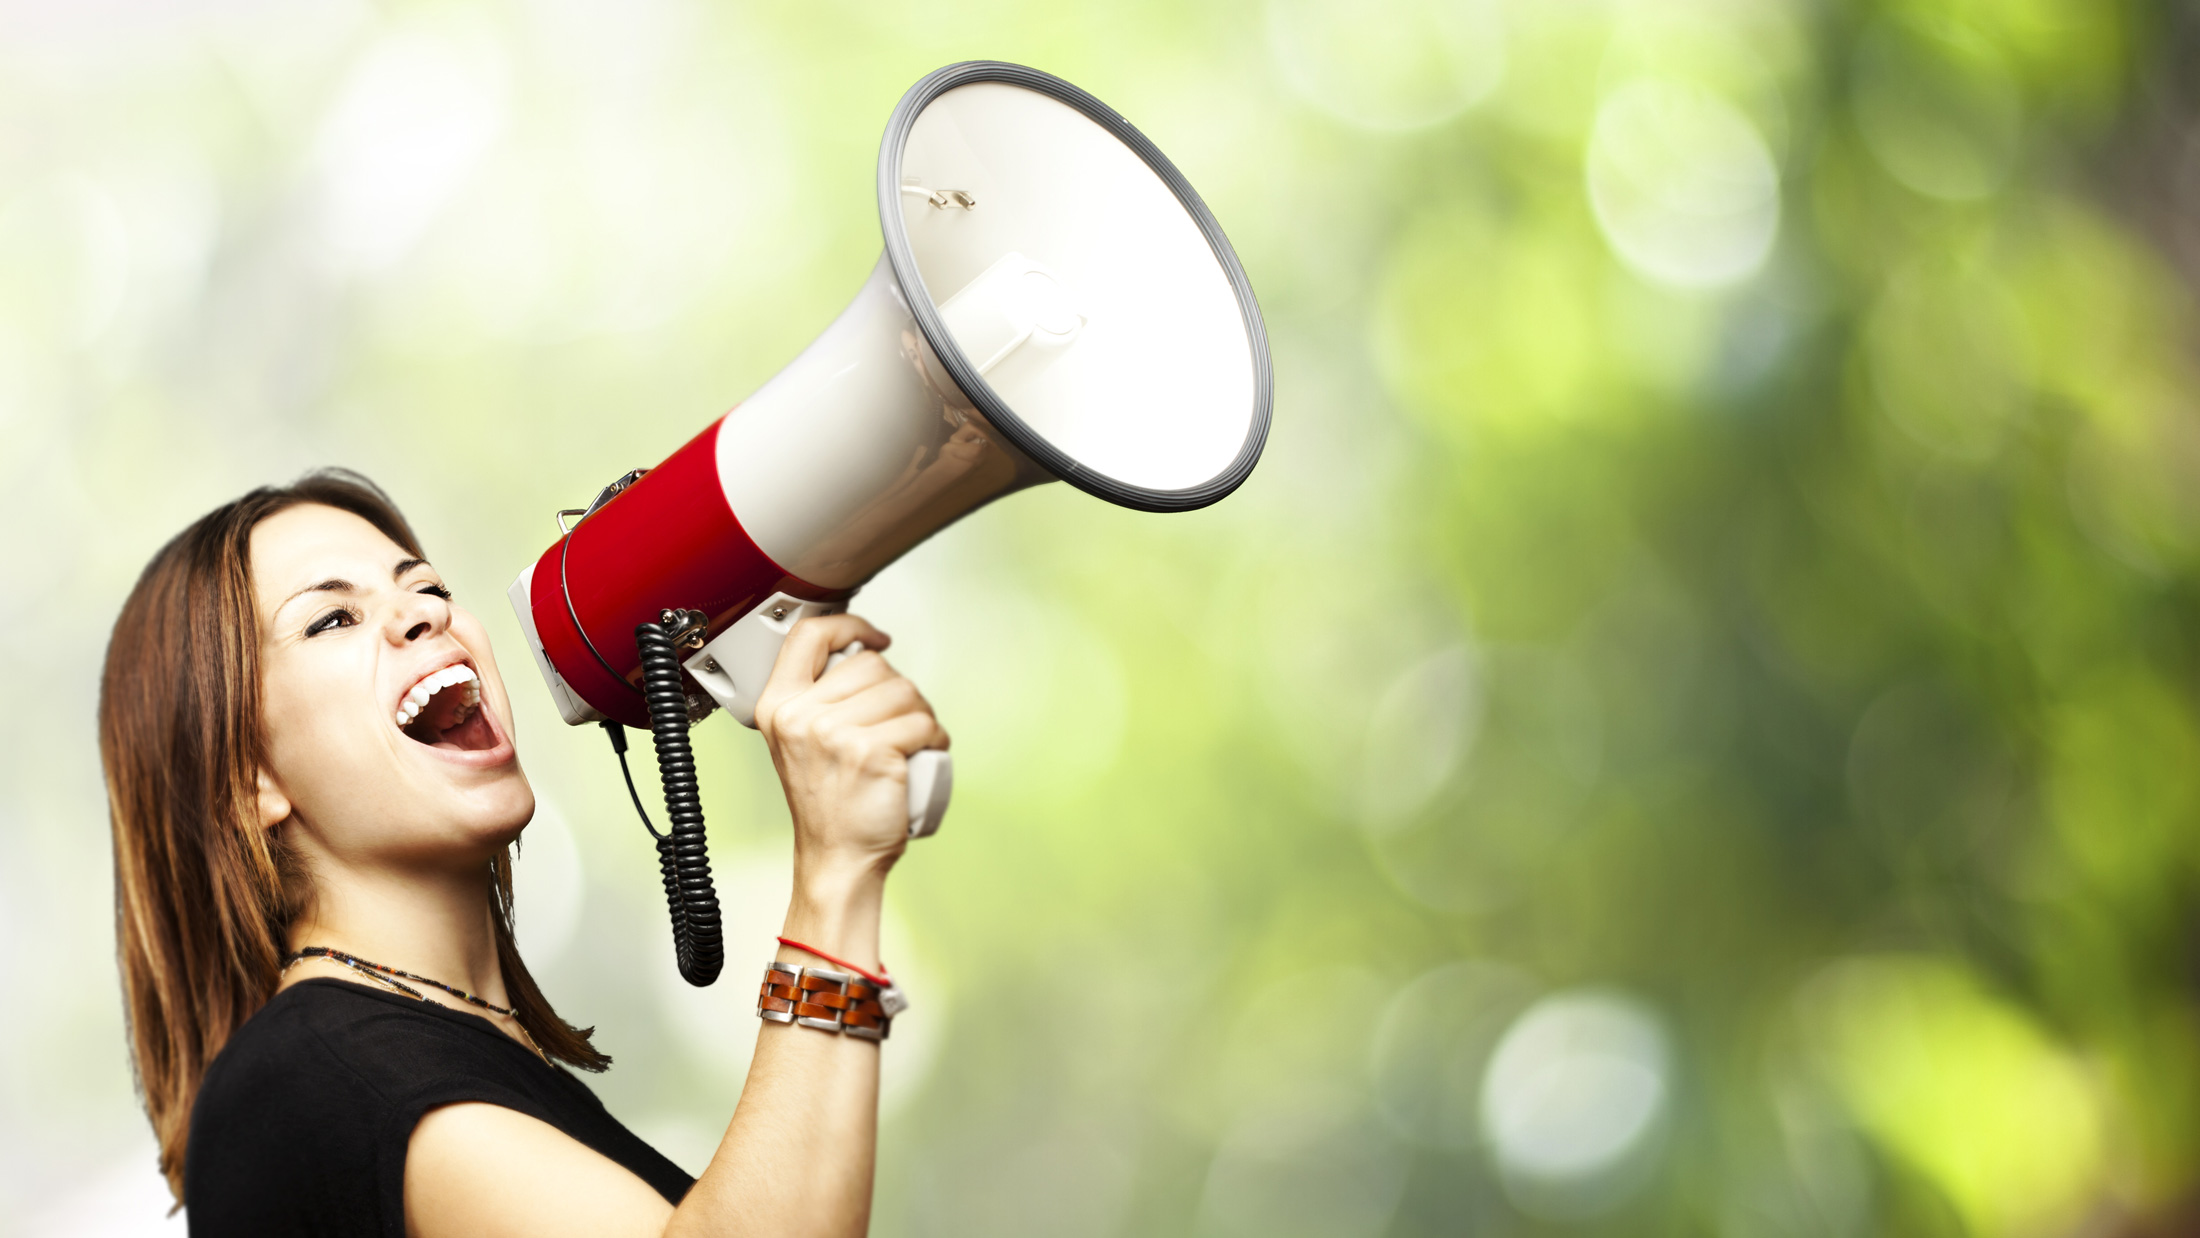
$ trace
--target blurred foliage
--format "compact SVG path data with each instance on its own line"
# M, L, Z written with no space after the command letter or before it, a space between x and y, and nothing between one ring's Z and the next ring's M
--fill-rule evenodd
M1274 335L1279 395L1269 457L1237 497L1183 518L1123 513L1056 486L984 511L887 571L864 597L958 738L955 812L896 874L888 955L917 1001L890 1048L878 1233L2001 1235L2182 1231L2200 1169L2200 460L2192 299L2154 222L2200 209L2200 143L2175 80L2194 33L2170 6L2078 0L1301 0L1044 9L977 1L952 7L497 3L6 6L0 21L0 464L17 526L0 550L0 661L15 689L0 753L0 987L15 996L0 1087L0 1201L60 1232L150 1224L151 1163L122 1072L91 708L107 618L159 540L243 487L326 462L359 466L390 486L499 641L545 809L521 865L522 938L559 1004L620 1058L598 1087L616 1112L696 1169L731 1107L753 1027L736 992L689 993L672 975L646 848L598 734L561 728L526 664L501 589L554 536L549 513L671 450L791 357L853 293L876 253L875 140L900 90L939 63L985 55L1039 65L1090 88L1145 128L1206 194L1251 271ZM704 779L735 929L762 943L783 897L784 815L755 739L722 722L704 732Z

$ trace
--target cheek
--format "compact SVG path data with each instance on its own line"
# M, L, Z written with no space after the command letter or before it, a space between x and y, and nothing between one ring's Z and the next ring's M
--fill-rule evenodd
M484 693L495 703L504 722L509 726L512 717L509 697L486 630L470 612L457 611L452 630L474 661L477 670L484 680Z
M319 785L347 783L366 776L366 771L349 767L365 765L377 750L368 731L376 713L355 682L356 672L341 677L331 668L295 660L269 668L262 685L262 725L271 772L281 784L301 793Z

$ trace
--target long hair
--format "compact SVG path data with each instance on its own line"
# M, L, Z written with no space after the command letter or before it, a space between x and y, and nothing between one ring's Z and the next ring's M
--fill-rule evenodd
M259 522L291 506L321 504L359 515L416 558L425 556L410 526L386 494L356 472L324 469L287 486L258 488L196 521L154 555L127 599L113 630L102 677L98 729L113 833L118 951L137 1084L160 1146L160 1166L179 1205L192 1104L206 1069L233 1033L274 995L291 920L304 910L311 888L296 856L257 821L257 775L263 761L258 620L249 559L250 534ZM521 962L512 931L512 870L508 847L484 871L500 968L517 1019L547 1055L585 1070L600 1071L611 1062L589 1043L593 1029L575 1029L557 1016Z

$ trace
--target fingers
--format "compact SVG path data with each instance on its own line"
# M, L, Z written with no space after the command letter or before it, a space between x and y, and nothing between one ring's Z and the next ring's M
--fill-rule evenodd
M835 716L853 725L874 725L905 713L931 713L929 704L912 682L901 676L889 673L887 677L846 695L831 705ZM818 691L821 696L827 685L821 683ZM833 673L836 679L840 668Z
M891 747L906 757L925 749L947 750L952 740L929 712L901 714L869 728L869 733L880 742Z
M904 755L927 748L946 749L950 739L919 690L874 651L891 639L855 615L840 615L803 620L790 633L759 702L757 718L769 738L785 725L801 730L862 731ZM835 652L859 640L867 647L826 671L823 667Z
M894 672L883 660L873 656L863 658L864 666L853 665L856 659L837 667L808 691L781 704L776 722L781 727L804 724L838 730L860 730L906 716L933 717L929 703L911 681Z
M807 618L797 623L791 631L776 661L771 684L779 684L782 674L789 676L790 686L803 687L817 679L832 653L860 640L868 650L882 650L890 645L891 638L860 617L851 613Z
M862 651L843 658L824 672L809 693L815 699L823 701L837 701L849 698L880 683L901 678L898 672L879 654L867 648Z
M762 725L776 709L776 704L808 690L819 679L831 654L859 640L869 649L883 649L891 644L891 638L856 615L845 614L807 618L797 623L782 646L766 683L758 698L757 718Z

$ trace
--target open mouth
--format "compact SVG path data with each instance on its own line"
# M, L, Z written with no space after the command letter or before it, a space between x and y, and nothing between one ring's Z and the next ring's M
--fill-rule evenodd
M401 701L395 716L396 726L410 739L432 747L455 751L485 751L497 747L499 740L482 707L478 674L469 666L459 662L427 675L414 685Z

